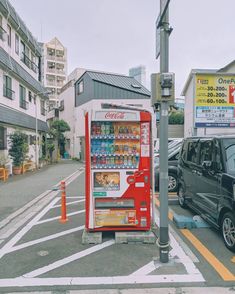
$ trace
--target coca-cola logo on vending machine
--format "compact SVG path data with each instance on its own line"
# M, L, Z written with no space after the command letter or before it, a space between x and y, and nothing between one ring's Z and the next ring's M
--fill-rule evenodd
M124 119L125 117L125 113L123 112L108 112L105 114L105 118L108 119Z

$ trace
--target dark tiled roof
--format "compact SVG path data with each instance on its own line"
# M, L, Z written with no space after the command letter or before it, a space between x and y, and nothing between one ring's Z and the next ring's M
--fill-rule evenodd
M151 94L149 90L147 89L135 79L132 77L121 75L108 73L91 71L86 71L87 74L94 80L99 82L117 87L123 89L138 93L143 95L147 95L150 96Z
M21 127L29 129L35 130L36 126L36 121L35 117L33 117L27 114L22 113L22 112L11 109L2 105L0 105L0 123L2 123L12 125L17 127ZM48 132L48 126L46 122L39 120L38 121L38 129L39 131Z

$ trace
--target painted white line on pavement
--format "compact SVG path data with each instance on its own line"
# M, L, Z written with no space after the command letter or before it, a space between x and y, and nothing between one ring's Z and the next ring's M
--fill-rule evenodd
M53 199L51 203L47 206L34 218L21 230L7 243L0 249L0 259L19 241L35 224L38 220L46 214L60 198L56 197L57 198Z
M66 203L66 207L67 206L78 203L83 202L86 200L84 199L80 200L79 200ZM57 205L56 205L52 208L57 208L61 207L61 204Z
M171 233L170 235L170 239L171 245L173 249L170 252L170 253L172 257L176 256L178 257L180 262L185 266L186 271L190 274L199 274L200 272L190 258L185 253L179 244L175 239Z
M86 227L84 225L72 229L66 230L62 232L47 236L48 237L44 237L31 241L18 245L15 246L11 248L8 252L11 252L23 249L30 246L44 242L67 235L68 234L74 233L74 232L82 230Z
M136 271L129 275L130 276L141 276L146 275L150 273L155 270L156 270L156 266L155 266L153 261L150 262Z
M85 196L66 196L66 199L71 199L69 198L74 199L79 199L80 198L85 199Z
M64 265L79 259L83 257L91 254L98 251L115 244L115 240L110 240L100 244L96 245L92 247L67 257L57 261L47 266L40 268L28 273L27 273L22 276L29 278L36 277L43 274L53 270Z
M56 216L58 217L54 217L39 221L34 225L38 225L44 223L49 222L60 219L62 217L60 216ZM67 215L68 217L71 216L83 213L86 211L84 210L80 210L75 212L69 213Z
M193 262L189 257L184 251L180 245L176 240L171 232L169 232L169 236L170 242L172 249L170 252L171 257L177 261L177 256L178 258L178 262L182 262L188 274L192 275L196 274L200 274L201 275L200 271L197 268ZM160 222L158 212L156 209L157 223L158 227Z
M115 285L120 284L145 284L160 283L164 284L169 283L183 283L204 282L204 279L199 275L193 275L195 276L187 275L148 275L146 276L128 276L96 277L75 277L41 278L26 278L22 277L11 279L0 279L0 287L15 287L38 286L69 286L92 285Z

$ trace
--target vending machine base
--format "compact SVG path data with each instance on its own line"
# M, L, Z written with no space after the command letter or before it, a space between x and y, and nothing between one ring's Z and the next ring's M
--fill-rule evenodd
M90 232L85 229L84 230L82 236L82 244L101 244L102 242L102 232Z
M115 232L115 243L119 244L136 243L151 244L155 244L156 242L156 238L155 234L151 231L141 232L143 231L132 231L126 232L126 231L124 232Z
M115 234L115 243L118 244L140 243L141 244L155 244L156 242L156 235L151 231L120 231L118 232L114 232ZM105 234L105 232L97 232L95 231L91 232L84 229L82 236L82 244L101 244L102 242L103 234Z

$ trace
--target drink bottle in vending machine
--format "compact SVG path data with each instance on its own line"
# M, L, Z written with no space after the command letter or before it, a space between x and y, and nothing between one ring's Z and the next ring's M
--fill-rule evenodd
M99 109L86 113L85 120L86 131L85 135L86 145L86 187L85 191L86 197L86 230L91 231L103 231L110 230L114 231L125 230L137 230L146 231L150 229L151 222L150 197L150 166L151 154L150 150L151 126L151 114L145 111L110 109Z

